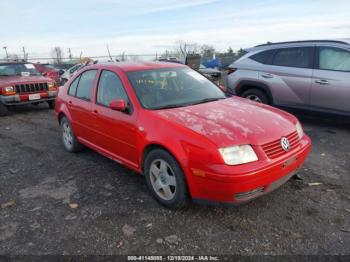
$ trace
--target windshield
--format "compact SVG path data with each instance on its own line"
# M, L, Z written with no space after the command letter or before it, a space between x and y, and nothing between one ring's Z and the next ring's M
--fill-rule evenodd
M36 75L34 76L40 75L38 71L35 68L33 64L0 64L0 76L23 76Z
M144 108L155 110L157 109L178 107L197 104L221 99L225 98L224 93L214 84L202 75L199 73L189 68L184 67L182 68L171 68L152 70L131 72L127 74L130 81L140 102Z

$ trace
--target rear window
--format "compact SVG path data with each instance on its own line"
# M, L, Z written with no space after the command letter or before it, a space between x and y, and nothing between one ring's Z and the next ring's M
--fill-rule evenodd
M294 48L289 48L277 49L272 62L273 65L289 67L304 68L312 68L313 62L313 47L298 47Z
M270 64L272 59L273 53L276 51L274 50L265 50L267 51L263 51L251 56L250 59L251 59L257 62L264 64Z

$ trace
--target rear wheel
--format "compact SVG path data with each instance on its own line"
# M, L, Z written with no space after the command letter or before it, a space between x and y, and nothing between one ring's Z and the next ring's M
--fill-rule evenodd
M8 109L5 105L0 102L0 116L7 116L9 113Z
M249 89L241 94L241 97L254 101L260 103L269 104L269 101L267 96L265 92L255 88L253 89Z
M69 152L78 152L82 150L84 148L83 147L78 141L74 134L73 129L72 131L71 125L66 117L62 117L60 124L61 126L61 135L63 144L65 149Z
M55 100L51 100L46 102L48 103L50 109L54 109L55 107Z
M178 209L184 206L188 203L188 191L186 182L184 174L181 168L174 157L166 151L162 149L155 149L148 154L145 161L145 175L148 187L154 197L163 205L169 208Z

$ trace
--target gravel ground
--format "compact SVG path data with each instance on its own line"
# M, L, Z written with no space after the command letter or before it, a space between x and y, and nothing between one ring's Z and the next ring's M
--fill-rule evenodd
M301 180L292 180L278 190L266 196L239 207L223 208L192 205L185 209L176 212L163 208L150 196L143 177L88 149L78 154L66 153L61 144L58 125L51 110L44 105L16 108L11 116L0 118L0 225L0 254L52 254L88 255L93 254L192 254L319 254L350 254L350 123L341 120L306 117L301 118L307 134L313 139L313 150L300 173Z

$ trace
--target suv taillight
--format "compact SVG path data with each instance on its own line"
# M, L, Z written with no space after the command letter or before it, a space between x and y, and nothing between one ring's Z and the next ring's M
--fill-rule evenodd
M238 69L236 68L228 68L227 75L229 75L233 73Z

